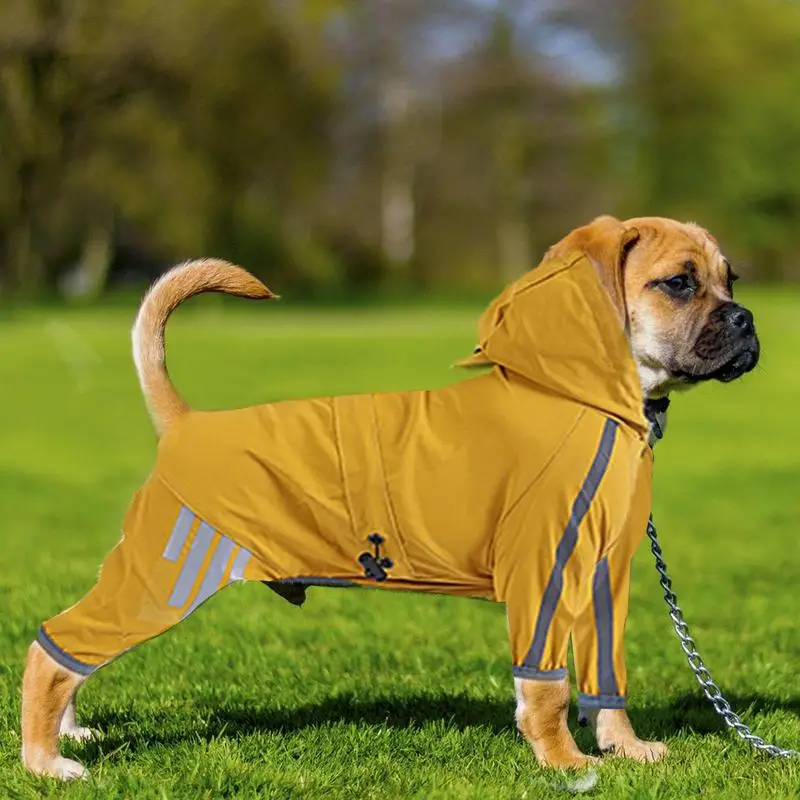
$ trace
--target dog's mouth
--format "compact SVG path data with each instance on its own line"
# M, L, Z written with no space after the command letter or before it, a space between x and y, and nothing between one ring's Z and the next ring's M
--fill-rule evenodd
M673 376L688 384L693 384L713 380L728 383L741 377L755 368L758 362L760 353L759 340L755 336L742 347L723 364L708 371L680 369L673 371Z
M758 363L759 353L759 345L757 339L752 346L736 356L711 375L711 379L717 380L726 383L734 380L753 370Z

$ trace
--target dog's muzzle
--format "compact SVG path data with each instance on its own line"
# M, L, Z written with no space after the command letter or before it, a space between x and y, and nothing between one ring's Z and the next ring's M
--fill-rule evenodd
M694 358L700 363L693 369L678 369L672 373L689 383L711 380L729 382L738 378L756 367L760 353L760 345L756 332L752 313L744 307L732 302L721 304L709 317L707 323L696 342L693 351ZM702 364L708 364L707 368L703 368Z
M740 377L755 368L758 362L760 351L760 345L756 333L753 315L748 309L735 303L729 303L720 307L718 311L723 321L734 349L734 354L728 362L716 370L712 377L723 382L728 382Z

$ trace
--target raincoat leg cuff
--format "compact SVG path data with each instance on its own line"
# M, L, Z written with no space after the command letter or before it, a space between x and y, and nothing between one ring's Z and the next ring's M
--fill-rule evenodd
M578 703L579 709L622 709L626 708L627 702L627 698L621 695L607 694L599 694L595 695L591 694L578 693Z
M93 665L86 664L74 658L59 647L47 633L42 625L39 630L37 636L36 641L49 656L59 664L72 672L76 673L83 676L87 676L94 672L98 667Z
M513 665L513 674L515 678L538 680L564 680L567 676L567 668L560 668L552 670L542 670L538 668L526 665Z

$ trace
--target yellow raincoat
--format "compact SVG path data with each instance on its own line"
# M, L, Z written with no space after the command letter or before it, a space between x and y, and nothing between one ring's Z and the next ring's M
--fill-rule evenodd
M161 438L155 471L135 497L124 524L123 538L105 561L97 584L83 600L41 626L39 642L57 661L84 675L177 623L220 588L239 579L265 581L291 601L302 602L303 584L363 585L485 598L507 604L514 674L521 678L553 679L565 676L568 640L572 636L582 706L624 707L626 680L621 644L626 615L630 559L644 532L650 507L651 459L639 380L623 329L590 261L577 251L565 259L550 258L505 289L480 320L480 357L495 366L477 376L443 389L288 401L229 411L189 413Z

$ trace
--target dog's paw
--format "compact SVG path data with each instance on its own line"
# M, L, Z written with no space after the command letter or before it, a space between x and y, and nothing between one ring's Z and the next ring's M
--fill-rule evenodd
M89 775L88 771L82 766L79 762L61 757L58 757L53 765L52 776L64 781L69 781L77 779L87 779Z
M50 777L65 781L70 781L78 779L86 779L89 775L88 771L78 762L60 756L29 766L29 769L35 774L46 777Z
M624 758L644 763L652 763L663 759L668 754L668 746L662 742L646 741L638 739L628 739L623 741L606 745L601 748L604 754L617 758Z
M559 753L550 751L538 759L542 766L558 769L567 769L578 770L586 768L598 763L600 759L594 756L585 755L579 751L571 752L567 753L563 752Z
M60 736L65 737L77 742L82 742L99 738L98 732L86 727L75 726L64 728L60 731Z

